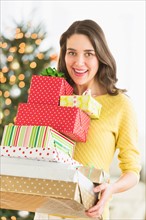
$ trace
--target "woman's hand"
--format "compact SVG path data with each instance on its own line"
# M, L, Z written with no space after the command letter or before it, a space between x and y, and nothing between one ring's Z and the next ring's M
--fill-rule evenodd
M106 183L104 183L97 186L94 188L94 192L100 192L101 194L100 198L96 205L92 207L87 211L86 210L86 215L89 217L101 217L103 213L105 206L105 205L109 200L111 197L113 193L113 188L112 184Z

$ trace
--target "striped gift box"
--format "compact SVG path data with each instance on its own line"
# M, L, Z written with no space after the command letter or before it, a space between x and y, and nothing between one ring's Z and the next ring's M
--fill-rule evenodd
M73 155L74 150L75 142L71 140L65 136L61 134L54 129L48 126L30 126L6 125L4 129L1 146L15 146L22 147L41 148L56 147L56 148L72 157Z

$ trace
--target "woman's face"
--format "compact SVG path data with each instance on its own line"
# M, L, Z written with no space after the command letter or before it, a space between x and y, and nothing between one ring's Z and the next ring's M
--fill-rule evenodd
M70 76L77 86L78 85L87 85L93 81L95 80L95 76L98 70L99 66L99 62L96 56L95 51L89 39L86 35L80 34L75 34L68 38L67 41L66 48L65 61L67 70Z

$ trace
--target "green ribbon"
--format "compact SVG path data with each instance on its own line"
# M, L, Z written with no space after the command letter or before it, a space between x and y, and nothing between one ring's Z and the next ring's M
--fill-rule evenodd
M65 79L64 73L60 72L59 72L54 68L49 67L45 69L40 73L42 76L46 76L59 77L64 77Z

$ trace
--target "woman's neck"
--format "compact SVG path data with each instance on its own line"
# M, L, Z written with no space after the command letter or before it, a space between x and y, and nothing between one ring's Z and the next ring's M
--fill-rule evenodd
M86 85L75 85L74 88L74 94L78 95L82 95L87 89L91 89L91 95L94 97L106 94L107 92L105 88L103 86L99 85L99 84L98 82L94 82L94 83Z

